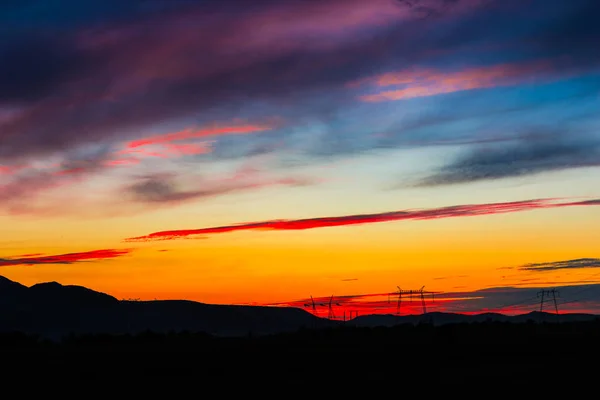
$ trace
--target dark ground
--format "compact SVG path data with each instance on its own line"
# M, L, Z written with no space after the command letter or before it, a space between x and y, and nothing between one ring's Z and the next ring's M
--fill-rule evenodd
M61 343L46 342L20 334L3 334L0 338L0 354L3 366L1 377L5 382L35 382L48 381L58 385L95 387L99 390L117 387L121 390L146 390L155 386L172 385L173 389L188 386L201 390L217 387L221 390L244 391L294 390L320 390L334 387L345 388L380 388L401 385L413 387L417 385L426 391L454 388L499 387L526 387L533 390L537 387L571 383L582 384L600 378L600 371L597 367L600 353L600 321L561 324L547 323L483 323L448 325L437 327L429 325L409 325L390 328L356 328L348 327L255 338L216 338L201 334L184 333L164 335L149 333L136 336L92 336L67 338Z

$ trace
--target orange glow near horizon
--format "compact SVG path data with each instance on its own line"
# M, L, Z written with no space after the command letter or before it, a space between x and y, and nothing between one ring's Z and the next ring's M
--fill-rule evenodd
M541 272L520 270L519 266L536 262L575 259L583 249L594 245L595 239L588 235L567 237L559 232L544 232L544 226L533 222L545 213L567 213L572 215L573 226L577 226L577 215L584 215L584 208L577 207L554 210L537 210L525 217L515 214L392 223L354 228L338 227L315 231L263 232L242 232L196 240L148 242L101 252L85 251L56 256L70 246L59 246L47 249L43 254L22 256L20 262L3 257L2 275L27 285L53 280L59 275L61 283L81 285L110 294L118 298L161 299L188 299L207 303L228 304L294 305L294 299L320 298L361 295L368 293L393 293L397 285L407 289L417 289L424 285L426 290L459 295L461 299L437 298L435 304L426 303L429 310L459 312L473 300L477 290L502 286L521 288L545 287L544 282L553 281L555 286L594 283L591 269ZM395 304L389 305L386 298L377 300L367 297L339 306L340 310L374 313L395 313ZM464 235L452 237L440 236L432 242L429 232L432 228L439 232L459 225ZM420 313L420 304L417 300L402 305L407 312ZM522 224L521 236L516 237L502 226L513 227L517 220ZM33 253L34 248L22 248L17 254ZM370 244L358 245L366 234L370 239ZM336 244L332 239L340 235L345 238ZM49 264L53 262L72 261L71 264ZM93 258L97 261L87 263L86 258ZM522 310L517 308L504 310L509 312ZM526 252L518 244L529 247ZM405 238L401 243L393 238Z

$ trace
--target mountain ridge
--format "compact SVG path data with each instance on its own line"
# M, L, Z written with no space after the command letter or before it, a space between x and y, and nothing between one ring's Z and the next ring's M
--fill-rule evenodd
M471 315L456 313L435 312L419 315L372 314L359 316L349 321L335 321L315 316L302 308L246 305L207 304L188 300L155 300L143 301L121 300L107 294L77 285L63 285L57 282L38 283L29 287L0 276L0 332L16 331L57 339L73 334L133 334L149 331L160 333L184 331L201 332L219 336L265 335L296 331L303 329L326 328L346 325L358 327L389 327L404 324L429 323L435 325L486 322L563 322L597 320L600 316L589 314L553 314L536 311L525 314L510 316L498 313L485 312Z

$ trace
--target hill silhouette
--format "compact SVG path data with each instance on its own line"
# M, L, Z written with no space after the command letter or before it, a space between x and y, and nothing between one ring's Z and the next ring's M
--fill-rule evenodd
M331 321L319 318L301 309L252 306L224 305L217 305L181 300L145 301L133 301L119 300L112 296L80 286L62 285L56 282L41 283L28 287L0 276L0 332L20 332L58 339L71 334L112 334L137 333L147 331L162 333L183 331L204 332L215 335L230 336L246 335L250 333L259 335L297 330L304 327L324 327L332 325Z
M592 314L568 313L558 314L535 311L523 314L510 316L498 313L463 314L455 313L433 312L420 315L408 315L404 316L390 315L382 315L378 314L359 316L352 321L353 326L366 327L391 327L403 324L409 324L430 323L437 326L449 324L474 323L485 322L508 322L513 323L540 322L553 322L557 323L591 321L596 320L599 316Z
M406 324L418 324L427 323L435 325L486 322L570 322L595 320L598 316L585 314L554 314L535 312L514 316L491 313L472 315L434 312L423 315L364 315L347 322L335 321L317 317L300 308L208 304L183 300L137 301L119 300L115 297L80 286L65 285L55 282L41 283L28 287L0 276L0 332L20 332L58 340L69 335L98 334L136 334L149 331L157 333L180 332L201 332L218 336L229 336L264 335L297 331L301 329L323 328L347 325L358 327L390 327Z
M408 316L366 315L345 323L318 318L301 309L291 308L215 305L186 301L126 301L79 286L66 286L53 282L28 287L0 277L0 357L7 368L3 372L3 382L24 378L38 382L44 379L92 384L95 390L109 387L154 393L157 384L167 385L170 389L185 387L222 390L254 390L264 394L278 387L267 382L284 383L294 390L321 388L324 379L348 384L334 390L354 390L361 385L371 389L401 380L410 386L425 383L436 383L431 389L464 388L465 382L520 387L547 377L545 366L562 364L570 367L561 371L561 382L577 382L596 371L583 365L600 353L600 318L592 315L572 314L557 315L535 312L516 316L488 313L473 315L434 313Z

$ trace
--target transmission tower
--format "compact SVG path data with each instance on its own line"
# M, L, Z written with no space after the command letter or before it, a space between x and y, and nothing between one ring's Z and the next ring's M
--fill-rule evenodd
M550 297L551 295L555 308L556 315L557 314L559 314L556 298L557 296L560 297L559 291L555 289L548 290L546 289L542 289L544 290L540 290L537 294L537 297L540 298L540 312L543 312L543 306L545 301L548 301L548 298L545 299L546 296Z
M425 301L424 294L424 286L422 286L419 291L420 293L421 300L423 312L423 314L427 314Z
M332 319L331 320L335 319L335 315L333 309L333 305L340 306L341 304L337 302L335 303L333 303L333 299L334 297L333 294L330 298L328 305L328 319Z
M310 303L307 303L303 305L308 308L309 307L312 309L313 315L317 316L317 306L321 306L324 304L319 304L315 303L313 296L311 294L310 299Z
M403 295L408 295L409 300L412 304L413 295L417 295L420 297L421 301L422 310L423 314L427 313L426 303L425 299L425 295L431 295L432 301L435 301L434 294L436 292L426 291L424 290L424 286L417 290L412 289L408 290L404 290L397 286L397 290L393 295L398 296L397 301L397 309L396 314L400 315L402 300Z

